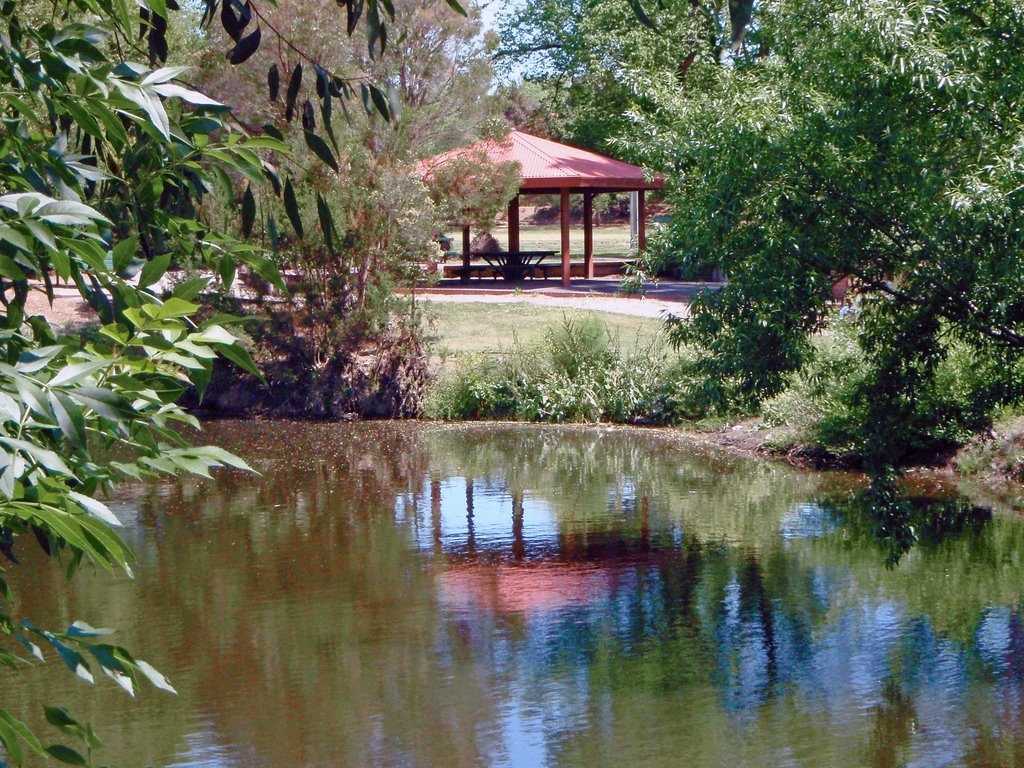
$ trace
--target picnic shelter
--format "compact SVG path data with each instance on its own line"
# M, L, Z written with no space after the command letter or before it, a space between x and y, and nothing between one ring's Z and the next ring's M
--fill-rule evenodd
M645 191L663 188L663 178L648 176L640 167L588 151L518 131L511 131L505 139L484 139L468 147L458 148L432 158L421 166L425 175L446 162L469 153L483 151L493 163L516 162L521 169L521 180L517 195L508 204L508 259L519 265L528 264L531 254L520 251L520 224L519 217L520 197L527 195L559 195L561 278L563 286L569 287L571 274L570 247L570 195L583 194L584 260L584 274L588 279L594 277L593 198L598 193L636 192L637 246L642 251L646 245L645 216ZM470 268L470 228L465 226L462 233L463 277L467 279Z

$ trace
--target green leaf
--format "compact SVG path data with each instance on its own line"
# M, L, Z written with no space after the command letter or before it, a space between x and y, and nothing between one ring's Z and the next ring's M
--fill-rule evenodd
M87 512L108 525L121 528L122 524L120 521L106 505L91 497L72 491L68 492L69 497Z
M200 309L199 305L191 303L180 298L172 296L166 300L159 306L155 317L158 319L167 319L188 317L196 313Z
M170 124L169 119L160 99L138 85L118 80L113 80L115 85L120 93L128 100L143 110L148 118L150 123L164 139L170 140ZM125 113L131 116L135 116L130 113Z
M22 765L24 758L24 753L16 730L4 719L0 717L0 741L9 757L18 765Z
M63 730L65 732L74 733L77 731L69 731L65 729L76 728L81 729L82 725L79 721L69 714L65 708L59 707L44 706L44 712L47 722Z
M26 276L20 267L8 256L4 254L0 254L0 276L16 281L25 280Z
M284 144L279 132L274 128L276 135L258 136L247 139L239 144L238 146L248 149L267 149L284 154L288 154L289 150L286 144ZM269 135L273 126L268 125L263 128Z
M141 271L138 281L138 288L143 289L152 285L159 281L166 272L170 265L172 258L172 253L166 253L157 256L147 262Z
M235 65L243 63L251 57L258 49L261 39L261 29L258 25L255 30L250 34L241 38L233 48L226 55L231 64Z
M96 637L105 636L113 633L112 629L95 628L87 623L77 619L69 628L66 633L69 637Z
M336 159L327 144L321 137L310 131L306 130L304 133L306 144L320 159L335 171L339 171L339 166Z
M173 694L177 694L177 692L166 677L147 662L136 659L135 664L143 675L157 688Z
M276 263L272 260L259 254L245 257L244 261L258 276L272 285L284 294L288 294L288 289L286 284ZM273 218L269 220L273 224Z
M227 466L249 472L255 472L243 459L224 449L217 446L203 446L195 450L210 457L216 461Z
M199 296L209 283L210 279L206 277L198 276L184 281L176 285L174 289L173 296L187 302Z
M320 227L322 232L328 249L333 251L334 225L332 214L326 202L318 191L316 200Z
M235 260L230 253L226 253L221 256L219 266L219 272L223 285L225 289L229 288L232 284L234 280L236 272L236 267Z
M79 678L91 684L95 682L89 667L84 658L79 652L72 649L58 639L51 633L43 633L57 652L58 655L69 669L73 671Z
M247 372L252 374L263 380L263 376L247 351L236 344L216 344L217 351L227 359L234 363Z
M44 752L43 748L37 737L33 733L23 722L14 717L4 709L0 708L0 721L4 722L12 730L38 755L43 756Z
M165 97L178 98L191 104L199 106L217 109L228 109L227 106L199 92L181 87L177 85L168 83L160 85L154 87L154 91Z
M139 241L137 236L133 235L116 243L113 248L113 267L116 272L124 272L132 262L138 250Z
M295 193L289 178L285 183L284 192L284 203L287 215L298 237L302 238L304 233L302 222Z
M68 392L69 396L83 406L89 408L102 417L115 422L119 422L123 420L121 409L125 407L122 398L116 393L110 390L96 387L78 387Z
M468 13L458 1L459 0L446 0L447 4L454 10L461 15L468 18Z
M57 744L46 747L46 751L50 756L59 761L66 764L78 766L87 766L87 761L82 755L73 749L64 745Z
M106 217L88 206L72 201L62 201L54 200L41 205L33 211L34 215L45 221L56 224L73 225L71 226L87 224L93 220L110 223Z
M372 101L378 113L386 120L391 121L392 117L389 106L387 97L383 91L375 85L371 84L369 87Z
M50 405L61 431L70 443L77 448L84 448L86 439L85 430L85 421L80 409L68 399L66 395L58 392L49 392Z
M87 362L71 364L63 366L51 380L46 384L51 387L67 386L76 383L91 374L104 369L110 366L110 361L106 360L96 360Z
M286 120L290 122L294 113L294 106L301 87L303 68L301 62L296 64L291 76L286 93Z
M60 474L71 475L71 471L57 453L25 440L7 437L0 435L0 444L16 449L25 454L49 471Z
M243 195L241 208L242 222L242 236L248 240L251 235L256 213L256 205L254 196L252 192L251 185L247 185Z
M278 68L276 62L269 67L267 79L269 96L270 101L276 101L279 95L280 85L280 77Z

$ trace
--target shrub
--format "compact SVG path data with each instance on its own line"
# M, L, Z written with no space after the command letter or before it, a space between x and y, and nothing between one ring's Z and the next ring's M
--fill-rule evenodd
M792 377L786 390L763 403L762 414L766 423L783 431L791 441L815 443L833 452L863 455L867 448L867 420L872 417L865 401L865 386L870 368L856 338L856 322L834 320L825 333L816 338L813 359L800 373ZM931 381L926 381L916 393L916 400L908 405L905 428L893 438L897 460L904 462L940 456L965 443L975 434L989 427L997 402L1011 402L1021 394L1014 390L1020 377L1014 367L984 355L958 341L950 340L946 344Z
M429 392L424 409L428 417L445 420L504 419L527 421L669 424L700 416L688 404L686 380L694 359L687 350L674 356L661 339L626 352L618 339L597 318L573 319L565 316L562 323L547 332L542 342L529 347L516 343L503 359L480 356L466 357L456 369L439 378Z

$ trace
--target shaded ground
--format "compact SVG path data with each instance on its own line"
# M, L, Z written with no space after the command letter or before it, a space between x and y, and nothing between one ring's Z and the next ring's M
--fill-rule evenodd
M631 245L629 224L594 227L594 250L596 256L606 256L625 257L630 253ZM520 247L524 250L560 250L561 229L557 224L551 225L523 225L520 230ZM581 224L571 227L570 233L571 251L582 258L584 233ZM508 248L508 233L507 226L497 226L491 230L491 234L497 239L502 248ZM455 251L461 250L461 231L447 233L453 240Z

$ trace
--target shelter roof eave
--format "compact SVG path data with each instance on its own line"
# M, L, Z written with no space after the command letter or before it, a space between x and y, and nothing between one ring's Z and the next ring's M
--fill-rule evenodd
M555 180L550 178L531 179L527 178L523 179L519 189L520 194L558 194L564 189L571 191L605 193L664 189L664 180L659 177L650 179L642 180L626 178L589 179L569 178Z

